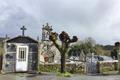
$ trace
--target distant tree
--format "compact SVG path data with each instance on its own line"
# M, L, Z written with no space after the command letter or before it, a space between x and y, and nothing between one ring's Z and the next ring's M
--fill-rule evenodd
M63 31L59 34L61 35L56 34L58 33L54 32L51 33L49 38L54 44L59 51L61 55L61 73L64 73L65 71L65 57L67 56L65 56L69 48L70 43L71 43L75 42L79 39L75 36L74 35L72 39L71 40L67 32ZM59 35L59 39L61 41L61 45L57 43L58 37Z
M81 45L75 44L77 45L73 45L70 49L68 53L69 58L71 56L80 56L81 50L82 50Z
M76 44L71 47L68 53L68 56L74 55L75 56L79 56L82 51L85 55L85 59L86 61L86 57L88 53L92 53L95 52L95 47L94 49L95 44L95 40L93 38L89 37L87 38L79 44Z
M79 56L82 50L84 54L87 55L89 53L95 53L95 55L101 55L110 56L111 54L110 55L110 51L114 57L115 54L116 56L115 50L114 50L111 52L111 50L112 50L114 46L110 45L106 45L96 44L96 42L93 38L89 37L87 39L86 37L83 41L79 42L79 45L78 43L73 45L72 46L69 51L68 54L68 56L73 55L78 55Z
M118 59L118 55L120 48L120 42L115 42L115 47L111 52L111 57L114 59Z
M85 39L84 42L93 47L95 46L96 42L92 37L89 37Z
M104 52L102 46L98 44L96 44L94 48L95 50L95 54L98 55L102 55Z
M102 46L104 50L113 50L114 46L112 45L104 45L106 46Z

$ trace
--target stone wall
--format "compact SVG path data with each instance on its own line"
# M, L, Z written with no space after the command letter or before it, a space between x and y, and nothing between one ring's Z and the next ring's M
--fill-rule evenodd
M56 72L60 71L60 64L54 64L50 63L52 64L40 64L39 67L39 71L42 72ZM83 63L80 63L76 64L66 64L66 71L70 72L71 73L84 73L85 72L84 69L85 71L84 67L85 68Z
M112 71L115 72L113 71L118 71L118 63L116 62L99 62L96 66L96 67L98 71L97 71L93 74L98 73L103 74L107 72L108 73ZM88 71L87 73L85 67L84 63L76 63L78 64L73 63L75 64L66 64L66 71L73 73L78 73L83 74L88 73ZM50 64L40 64L39 67L39 71L42 72L56 72L60 71L60 64L54 64L50 63L52 64L48 63Z
M118 62L100 62L100 66L99 69L100 67L100 72L101 74L104 73L112 71L118 71Z

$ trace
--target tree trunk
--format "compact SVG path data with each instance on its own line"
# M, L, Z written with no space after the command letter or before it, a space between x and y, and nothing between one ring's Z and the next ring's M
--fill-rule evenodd
M61 73L65 73L65 53L61 53Z

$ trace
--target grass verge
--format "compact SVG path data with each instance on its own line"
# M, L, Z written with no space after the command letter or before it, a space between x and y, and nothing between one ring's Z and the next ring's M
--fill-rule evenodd
M73 75L71 73L67 72L63 73L57 72L57 76L66 77L71 77Z

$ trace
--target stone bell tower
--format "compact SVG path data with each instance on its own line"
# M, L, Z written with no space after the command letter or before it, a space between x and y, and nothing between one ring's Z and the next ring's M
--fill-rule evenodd
M59 56L60 53L59 52L53 44L49 39L49 37L52 31L53 31L52 26L50 26L47 22L44 26L43 24L42 33L42 37L40 45L40 50L39 48L40 52L39 50L40 54L39 52L40 56L40 62L51 63L56 63L60 62L60 54Z
M50 24L46 23L46 25L43 25L42 32L42 41L49 41L49 37L53 29L51 28L53 27L48 25Z

